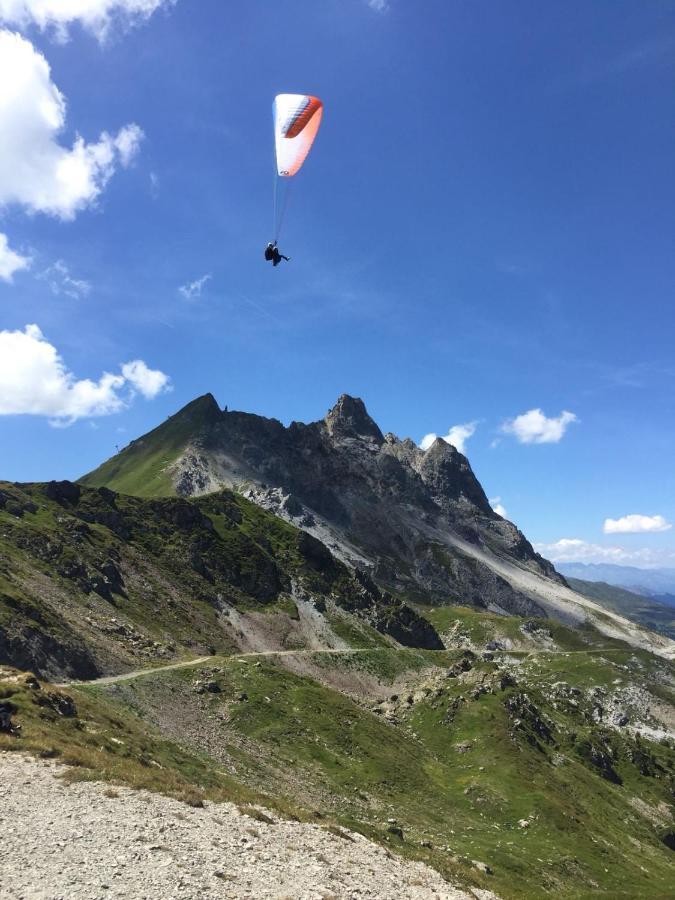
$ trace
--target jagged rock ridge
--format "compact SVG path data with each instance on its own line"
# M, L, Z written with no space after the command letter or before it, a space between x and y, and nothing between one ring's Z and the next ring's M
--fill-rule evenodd
M86 484L146 495L161 493L195 496L230 487L315 535L346 562L368 569L377 583L412 600L433 604L460 603L512 614L552 615L569 622L583 622L599 608L575 595L549 562L541 557L518 528L494 512L466 457L440 438L424 452L410 439L382 433L360 399L343 394L323 420L308 424L293 421L287 428L280 421L242 412L222 410L209 393L193 401L157 429L132 444L81 481Z

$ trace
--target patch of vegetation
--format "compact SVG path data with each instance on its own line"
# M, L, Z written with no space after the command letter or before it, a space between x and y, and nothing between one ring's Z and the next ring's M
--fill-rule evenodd
M271 657L247 663L234 659L218 660L220 692L204 696L203 720L214 723L211 740L237 748L237 774L253 790L274 790L287 802L300 798L307 809L317 809L335 822L379 839L398 852L425 859L449 877L489 887L505 898L540 898L543 892L562 897L585 897L590 889L614 897L665 897L669 889L672 858L656 827L631 805L636 795L649 804L667 803L675 774L674 750L597 724L584 697L567 704L551 687L563 679L572 687L580 663L588 684L602 684L624 664L586 653L549 655L508 678L492 663L473 660L464 677L447 678L448 665L462 655L376 648L350 656L322 658L321 666L363 670L389 683L397 677L422 678L428 686L412 704L401 698L393 723L315 680L292 674ZM164 696L188 698L194 674L184 670L141 679L125 687L124 701L145 715L162 705ZM403 830L404 840L386 831L390 817ZM480 874L471 860L487 862L493 875Z
M496 642L501 648L523 653L539 650L545 651L548 642L553 649L572 651L629 650L625 642L602 635L589 623L572 628L552 619L500 615L460 605L434 606L416 603L415 607L420 614L430 621L438 632L450 643L460 644L463 640L478 648L485 648L488 644Z
M433 651L406 649L394 649L390 646L380 646L365 649L358 653L332 656L319 653L312 655L312 661L321 668L332 669L341 669L355 673L362 672L374 676L383 683L390 684L400 677L407 675L413 677L426 670L450 665L458 659L460 653L449 651Z
M366 622L357 620L338 609L326 609L325 615L334 633L345 642L348 646L356 648L381 647L391 646L386 638L373 627Z
M65 481L45 484L15 485L0 482L0 629L4 628L0 662L33 669L46 677L92 677L99 672L138 668L161 659L228 652L235 644L221 620L221 613L234 606L243 612L264 609L299 619L293 591L323 608L343 611L333 618L342 637L362 645L385 643L384 633L407 645L441 646L432 626L397 598L383 592L364 575L351 572L316 539L228 490L192 501L176 497L146 499L118 494L106 488L92 489Z
M144 721L124 707L107 699L101 691L72 688L65 692L37 682L34 678L5 669L0 675L0 700L9 700L17 709L13 719L21 728L19 736L0 733L0 751L23 751L41 758L54 759L72 768L67 777L71 780L100 780L165 794L195 805L208 799L218 803L227 800L242 804L264 804L286 815L302 814L301 810L247 787L218 769L207 756L186 749L164 738ZM114 797L114 788L107 794Z

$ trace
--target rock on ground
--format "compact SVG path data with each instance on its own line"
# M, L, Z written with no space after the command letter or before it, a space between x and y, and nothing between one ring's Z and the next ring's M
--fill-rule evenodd
M68 785L57 777L64 768L13 752L0 754L0 827L2 846L0 857L0 898L10 900L176 900L242 898L286 900L395 900L469 900L489 892L466 893L447 884L437 872L423 864L398 859L360 835L350 833L351 840L330 833L318 826L275 819L273 823L262 822L242 813L233 804L209 804L201 810L161 795L93 782L78 782Z

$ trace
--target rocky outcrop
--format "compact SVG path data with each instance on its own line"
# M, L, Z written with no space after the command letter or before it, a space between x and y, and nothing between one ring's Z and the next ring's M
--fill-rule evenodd
M384 438L378 426L367 413L365 405L361 399L342 395L334 407L329 411L324 420L326 430L330 436L336 439L350 439L371 441L378 445L382 445Z
M83 641L75 634L59 637L59 631L53 631L53 623L47 618L39 622L19 620L7 626L0 625L0 665L10 665L19 669L35 672L38 676L51 679L61 677L84 679L91 679L101 675L101 670ZM0 606L4 599L0 595Z

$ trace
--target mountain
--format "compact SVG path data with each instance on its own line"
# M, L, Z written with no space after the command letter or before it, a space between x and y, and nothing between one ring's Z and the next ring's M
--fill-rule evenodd
M656 646L660 640L569 589L552 564L538 555L517 527L494 512L466 457L440 438L424 452L411 439L383 433L369 415L362 400L343 394L322 421L307 424L292 422L287 428L279 421L243 412L220 410L211 393L197 399L80 480L82 484L146 497L201 496L224 488L240 494L313 535L345 563L365 570L381 588L414 603L459 604L515 615L552 616L568 623L591 622L609 636L622 637L639 646Z
M570 586L581 594L594 600L601 605L645 627L675 639L675 608L671 605L601 581L586 581L567 576Z
M675 569L667 568L643 569L635 567L606 564L591 564L570 562L558 564L558 569L567 576L590 582L600 581L630 590L635 593L654 598L668 605L675 605Z
M6 815L20 818L25 806L57 806L44 821L50 835L76 827L68 852L100 861L108 825L121 834L142 805L126 788L143 788L184 802L197 831L235 822L228 852L218 837L209 858L191 852L191 894L251 896L237 859L302 851L303 869L317 886L344 879L338 860L370 848L403 885L402 859L427 864L468 895L493 900L590 896L662 898L672 894L675 675L672 642L571 589L516 528L493 513L466 458L440 441L424 453L411 442L382 434L360 401L343 396L322 422L290 426L242 413L222 412L208 395L190 405L79 483L0 484L0 763L9 749L38 757L14 767L3 796ZM185 812L162 818L168 802L143 794L149 805L129 853L141 864L150 857L178 883L187 834ZM71 782L109 782L89 804L76 784L53 801L44 781L52 770ZM36 849L16 832L9 845L10 865L21 872ZM117 852L114 869L97 866L90 877L108 886L121 878ZM299 821L326 842L319 854L307 848ZM52 861L55 882L67 871L61 855Z

